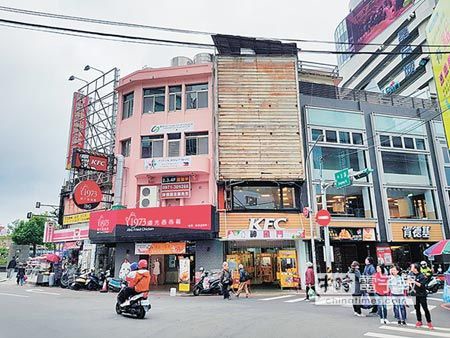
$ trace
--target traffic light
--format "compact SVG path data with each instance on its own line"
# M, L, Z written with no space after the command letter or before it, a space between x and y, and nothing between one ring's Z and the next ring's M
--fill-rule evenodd
M33 215L32 212L28 212L27 215L27 219L31 219Z
M39 209L41 206L41 202L36 202L35 208Z
M366 177L375 170L372 169L370 168L366 168L364 169L353 176L354 179L357 180Z

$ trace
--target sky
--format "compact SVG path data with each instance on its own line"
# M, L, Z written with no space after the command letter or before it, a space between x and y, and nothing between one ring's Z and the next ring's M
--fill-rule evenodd
M0 109L0 224L6 224L16 219L24 219L29 211L37 213L41 211L34 208L36 200L46 204L58 204L60 189L67 175L65 168L72 93L82 86L82 82L68 81L70 74L89 80L98 75L93 71L86 72L82 69L88 64L104 71L118 66L122 77L145 66L154 68L168 66L172 57L180 55L191 57L202 50L179 47L140 45L67 36L0 26L0 73L3 79L0 92L2 105ZM272 0L229 0L225 1L197 0L146 1L88 0L67 1L45 0L0 1L0 6L14 7L31 10L109 20L247 36L332 40L335 28L348 12L348 0L318 0L312 1ZM211 43L210 37L183 35L143 29L120 28L14 14L0 11L0 18L14 20L151 37L188 40ZM301 55L299 59L336 64L335 55ZM314 48L333 49L333 45L300 44L300 48L309 49Z

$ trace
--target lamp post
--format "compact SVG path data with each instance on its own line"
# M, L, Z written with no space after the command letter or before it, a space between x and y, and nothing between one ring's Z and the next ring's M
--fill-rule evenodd
M97 68L93 67L89 65L87 65L84 67L84 71L88 71L92 69L93 70L97 71L103 74L103 75L106 73L101 70Z
M80 78L73 75L71 75L68 79L68 81L72 81L77 80L84 82L87 84L89 83L89 82L85 80Z
M305 163L306 164L307 186L308 197L309 211L310 235L311 239L311 247L313 263L313 267L315 279L315 285L318 285L317 266L317 261L316 257L314 227L312 216L313 199L312 194L312 177L311 168L309 160L313 150L319 141L323 140L323 133L316 140L308 152Z

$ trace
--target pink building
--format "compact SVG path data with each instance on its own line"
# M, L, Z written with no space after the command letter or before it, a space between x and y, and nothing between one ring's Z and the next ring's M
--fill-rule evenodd
M192 272L202 246L215 246L217 241L212 240L216 237L215 212L216 188L214 173L213 66L211 62L180 66L154 69L150 68L139 70L120 79L117 89L119 96L119 107L116 120L116 153L124 156L121 204L127 209L98 212L91 214L90 237L97 243L115 243L116 276L125 257L131 260L147 257L156 273L160 264L158 283L176 283L178 279L178 259L183 255L190 258Z

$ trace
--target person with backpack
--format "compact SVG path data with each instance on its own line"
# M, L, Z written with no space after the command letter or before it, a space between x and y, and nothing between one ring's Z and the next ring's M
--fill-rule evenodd
M222 285L222 288L223 298L226 299L230 300L230 287L233 283L232 282L232 276L227 262L223 262L223 267L220 281Z
M239 285L238 290L236 294L236 297L239 297L240 293L244 290L245 290L246 298L250 297L249 296L249 290L248 286L250 281L250 277L249 273L245 270L243 265L241 264L239 264L239 274L240 276L239 281Z

